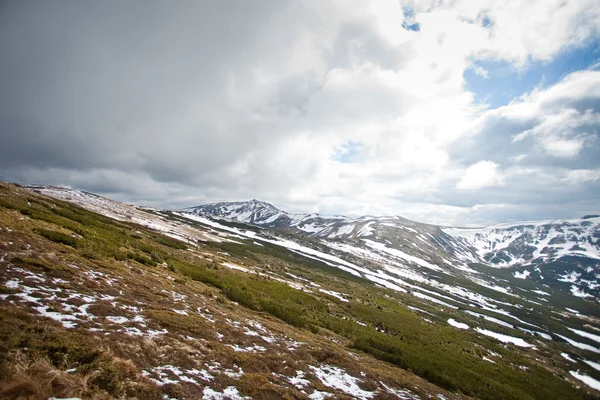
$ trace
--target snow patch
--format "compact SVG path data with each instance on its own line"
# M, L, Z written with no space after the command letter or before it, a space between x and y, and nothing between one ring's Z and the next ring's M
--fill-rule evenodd
M589 297L594 298L594 296L588 293L587 293L582 289L574 285L571 285L570 291L572 295L582 298L587 298Z
M508 328L514 329L514 326L502 320L482 314L474 312L469 310L465 310L465 313L467 313L474 316L485 319L486 320Z
M241 400L252 399L246 396L241 396L237 388L233 386L229 386L222 391L224 392L218 392L214 390L209 387L205 387L203 391L203 395L202 400Z
M600 391L600 381L597 380L585 374L581 373L578 371L569 371L569 372L572 376L585 384L590 387L598 391Z
M600 343L600 335L591 334L591 333L585 331L579 330L572 328L566 328L580 336L590 339L596 342Z
M231 263L223 262L222 265L228 268L241 271L244 272L251 272L250 270L244 267L239 266Z
M346 373L346 371L340 368L328 365L325 365L320 367L309 366L312 372L324 385L341 391L349 395L359 399L371 399L376 393L361 389L358 384L360 380Z
M517 271L513 272L513 276L518 279L527 279L530 274L531 273L527 270L523 270L525 271L519 272Z
M344 297L344 294L337 292L329 290L319 289L320 292L327 294L336 298L342 302L350 302Z
M444 272L442 268L438 266L417 257L407 254L400 250L389 248L383 244L369 240L363 239L366 245L374 249L382 251L389 254L403 259L414 263L420 266L436 271L440 272Z
M443 301L424 294L413 290L412 294L416 297L430 301L453 309L458 309L458 307L447 303Z
M583 362L587 364L593 368L594 369L598 371L600 371L600 363L592 361L587 360L583 360Z
M305 375L304 371L300 370L296 370L296 375L297 376L288 378L289 383L295 386L296 388L301 389L305 387L306 386L310 385L310 381L306 379L304 379Z
M461 329L467 330L470 329L469 325L457 321L451 318L447 320L448 324L456 328Z
M559 334L555 335L561 338L571 345L577 348L590 351L596 353L600 354L600 349L599 349L587 344L578 342L567 337Z
M475 330L480 333L487 336L492 337L504 343L511 343L517 346L522 347L532 347L534 346L524 341L523 339L510 336L477 327Z

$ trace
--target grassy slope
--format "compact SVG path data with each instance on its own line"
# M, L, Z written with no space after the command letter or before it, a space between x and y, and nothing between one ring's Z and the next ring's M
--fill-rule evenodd
M0 238L6 257L1 265L4 282L17 277L24 283L33 276L47 280L57 279L64 292L70 290L99 298L88 310L97 317L71 329L35 316L6 286L2 289L7 296L0 311L0 378L5 391L21 377L34 376L41 364L57 372L76 367L76 374L62 375L64 382L73 377L69 394L47 382L46 387L53 395L72 395L116 397L160 398L163 393L184 398L198 396L198 385L156 385L140 372L154 366L177 362L198 368L216 358L224 369L242 368L246 373L236 380L221 373L209 385L221 389L234 384L243 393L258 398L304 398L300 390L280 382L288 371L282 367L281 359L307 372L307 366L333 362L357 374L365 372L364 386L373 390L379 381L400 388L408 388L423 396L441 393L448 397L454 396L434 386L483 399L592 398L565 381L564 362L548 351L520 350L445 325L432 323L406 306L413 305L437 314L441 320L455 315L415 302L415 298L366 284L320 262L293 255L275 246L257 246L248 241L205 243L194 249L136 225L115 221L65 203L4 184L0 185ZM257 345L226 319L238 321L259 320L282 338L305 343L296 349L273 345L260 342L269 351L256 353L234 351L226 344ZM351 295L348 304L322 293L296 290L273 278L284 278L287 271L310 280L326 288ZM119 324L112 324L109 317L134 318L138 313L144 316L149 332L170 332L152 337L127 335ZM222 261L254 267L256 273L248 274L221 267ZM192 312L200 307L212 312L214 323ZM491 352L502 355L493 364L481 358ZM91 280L81 273L99 271L106 276ZM174 311L183 301L189 312L186 316ZM98 295L100 293L118 299L119 307ZM314 380L313 389L332 391ZM47 300L59 311L64 302ZM375 360L370 356L413 372L409 372ZM170 292L185 296L185 301L177 300ZM13 390L35 390L22 385ZM25 270L37 275L23 275ZM360 366L352 357L360 358Z

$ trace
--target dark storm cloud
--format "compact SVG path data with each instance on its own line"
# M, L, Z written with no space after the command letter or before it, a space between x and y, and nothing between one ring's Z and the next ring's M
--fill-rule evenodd
M396 49L384 41L364 24L352 23L347 23L342 25L334 43L333 50L333 54L330 65L331 68L345 68L351 66L357 62L357 60L366 59L371 60L386 69L398 69L405 59L409 58L412 52L409 46L406 46L401 49L403 54L402 58L397 56Z
M517 143L512 143L513 136L535 126L537 121L535 119L519 120L514 120L501 116L492 116L485 121L485 124L479 133L475 136L468 137L453 144L450 150L453 157L466 164L471 164L483 159L504 163L512 156L529 153L530 148L530 144L525 142Z
M32 2L7 4L0 15L0 52L5 55L0 62L0 85L3 89L0 104L1 133L4 145L0 149L2 167L17 166L88 168L99 167L146 168L160 180L174 179L182 173L180 159L187 159L191 170L228 161L244 148L244 137L232 134L240 126L232 126L221 107L229 77L238 71L240 65L253 63L268 49L247 45L269 39L260 37L271 15L287 7L287 3L278 1L255 3L225 1L213 3L183 2L176 8L164 2ZM247 140L254 140L252 132L247 132Z

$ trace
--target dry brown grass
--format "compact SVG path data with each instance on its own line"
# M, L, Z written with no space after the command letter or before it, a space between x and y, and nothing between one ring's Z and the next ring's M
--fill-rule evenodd
M290 388L284 388L276 386L269 380L273 379L267 374L247 373L239 379L236 383L237 388L254 399L276 400L293 399L306 398L296 390L290 390Z
M8 380L0 383L0 399L46 400L50 397L81 397L89 388L89 383L100 373L97 371L93 371L84 375L67 373L56 368L52 365L48 359L41 357L28 357L19 352L14 357L14 362L12 366L12 374Z

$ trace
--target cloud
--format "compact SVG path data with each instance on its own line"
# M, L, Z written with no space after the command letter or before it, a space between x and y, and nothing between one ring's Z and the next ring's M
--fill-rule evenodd
M571 170L567 172L566 176L561 179L564 182L571 184L581 184L589 182L595 182L600 180L600 169L596 170L582 169L576 170Z
M578 128L586 128L596 126L600 124L600 114L595 113L590 108L583 113L569 107L554 114L547 114L542 116L542 121L533 128L522 132L513 137L513 142L517 142L523 140L529 136L534 136L538 144L545 152L556 157L566 157L568 158L577 156L584 147L593 143L597 135L584 132L577 134L575 133Z
M477 65L478 60L505 61L517 71L529 69L531 60L551 60L571 47L580 47L599 37L600 7L594 0L564 1L396 1L392 0L303 2L262 0L252 4L225 0L217 3L182 1L175 6L137 1L82 3L64 1L5 4L0 18L0 86L0 178L17 181L62 184L107 194L125 201L177 208L204 202L260 198L292 211L319 210L326 213L396 214L431 222L493 222L547 211L547 216L586 212L598 195L598 180L588 179L570 195L581 199L576 205L561 188L581 171L600 169L597 136L600 95L600 72L593 68L566 75L559 83L531 91L498 109L486 109L465 86L464 72L471 67L484 78L489 73ZM537 209L528 203L541 202Z
M509 157L509 161L518 163L519 162L524 160L529 156L526 154L520 154L513 156Z
M499 169L499 165L490 161L481 161L468 167L464 173L464 175L460 181L456 185L457 189L475 190L492 186L500 186L504 185L504 177Z
M589 69L566 75L562 80L551 86L537 88L515 99L507 105L494 109L484 110L474 124L470 134L461 141L456 143L452 155L466 158L462 162L475 162L483 158L502 164L518 161L525 165L550 167L557 165L568 168L590 168L598 165L599 148L597 139L600 126L600 71Z
M489 79L489 75L488 71L480 66L475 66L474 68L474 72L478 75L485 79Z
M528 59L548 60L568 46L579 46L597 35L600 24L600 11L593 0L567 1L559 0L529 1L509 0L500 2L492 0L485 0L474 2L467 0L460 0L448 3L428 0L406 1L416 12L416 20L424 31L426 23L438 23L447 28L450 21L456 23L453 34L463 40L464 45L459 47L468 49L474 57L510 61L520 67L526 67Z

